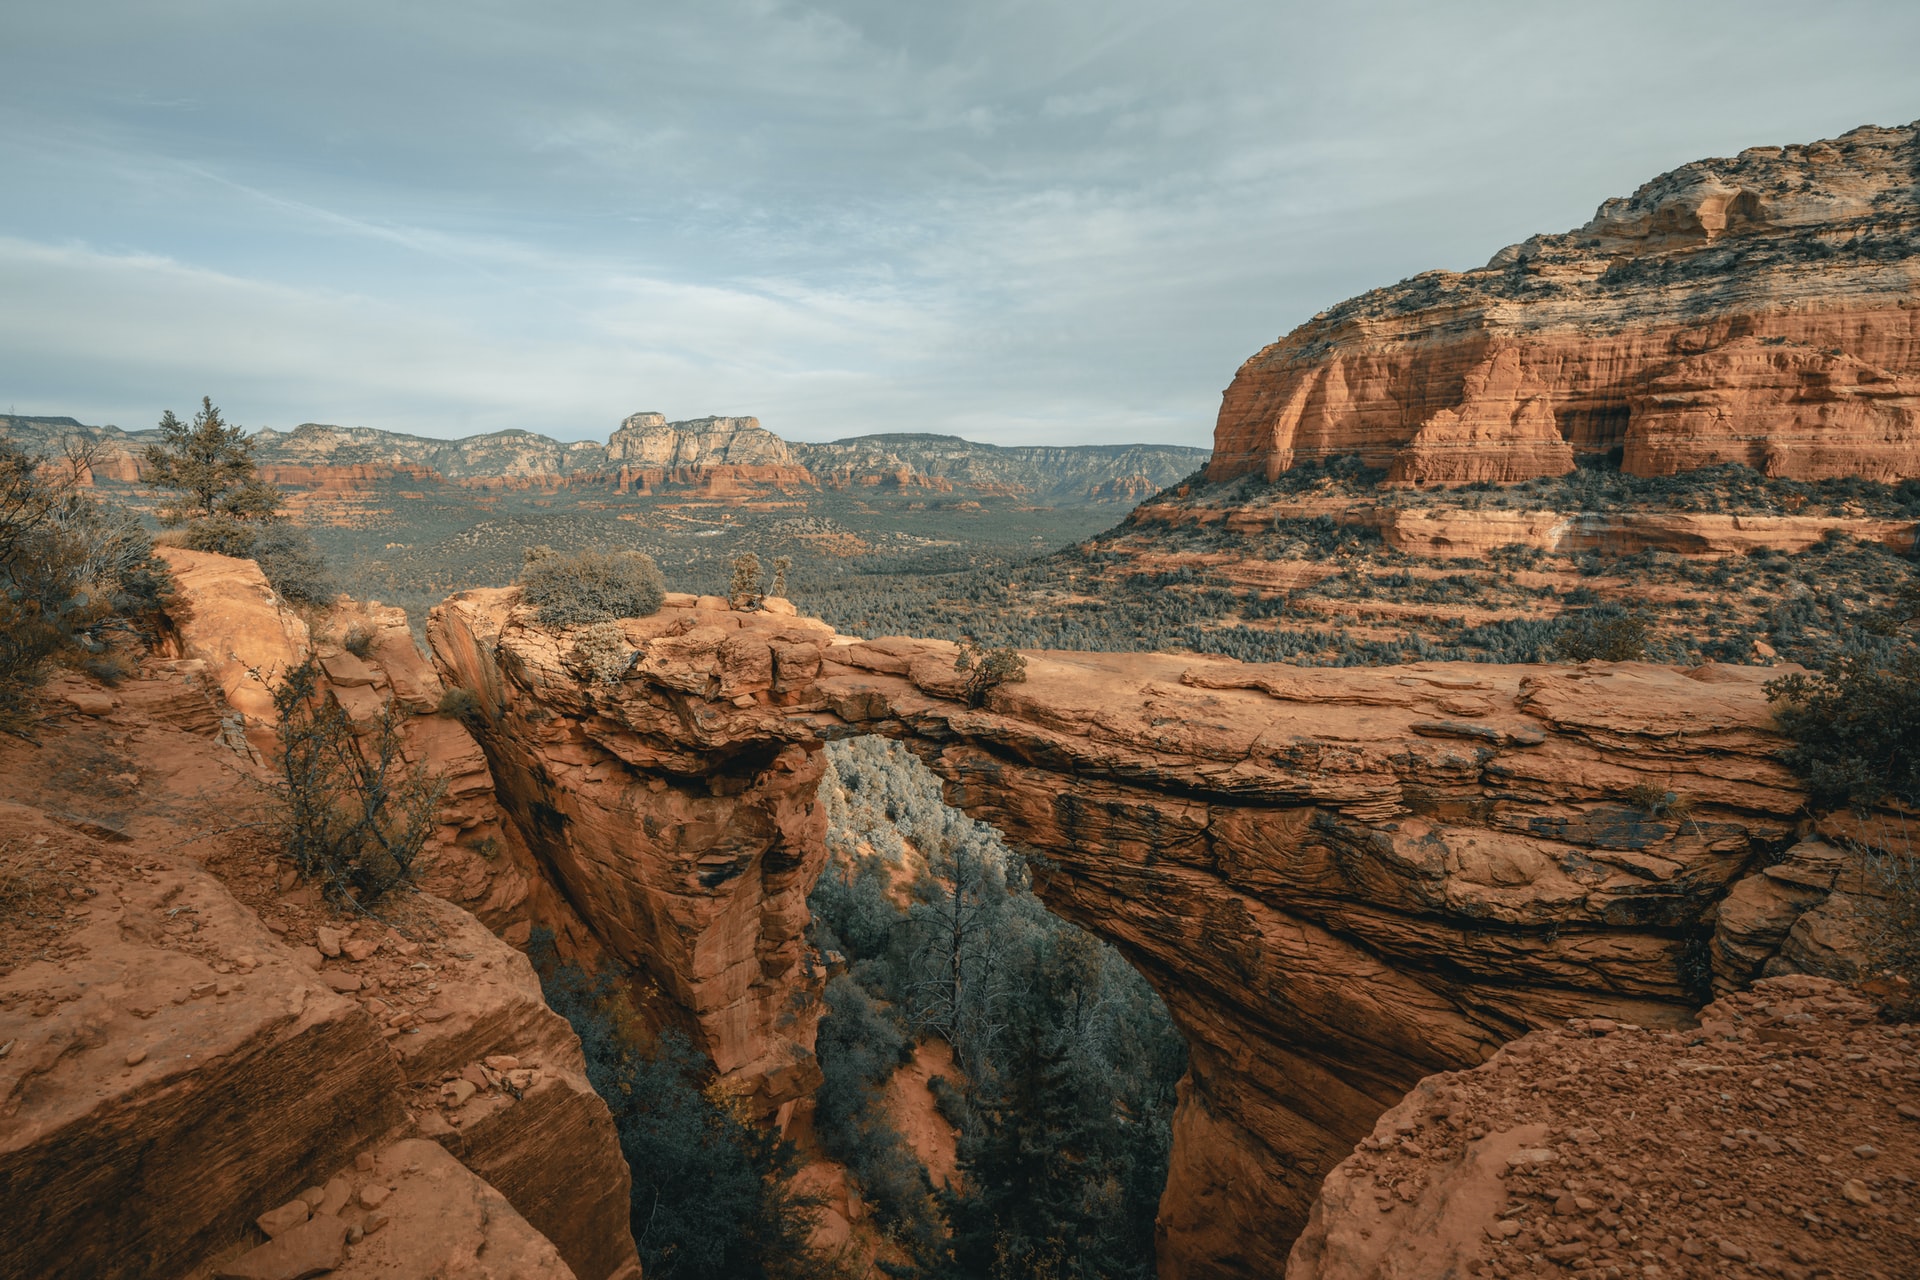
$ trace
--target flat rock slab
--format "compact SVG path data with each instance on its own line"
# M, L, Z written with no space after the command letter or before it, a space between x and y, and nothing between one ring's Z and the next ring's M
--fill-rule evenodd
M576 1273L566 1264L551 1241L532 1227L501 1193L433 1141L411 1139L392 1144L378 1153L373 1171L348 1170L359 1182L358 1199L370 1188L390 1188L375 1209L349 1209L349 1217L367 1233L330 1274L340 1280L393 1280L397 1277L459 1276L464 1280L575 1280Z
M322 1214L284 1232L266 1244L252 1250L215 1271L213 1280L304 1280L334 1271L345 1257L348 1225L338 1217Z

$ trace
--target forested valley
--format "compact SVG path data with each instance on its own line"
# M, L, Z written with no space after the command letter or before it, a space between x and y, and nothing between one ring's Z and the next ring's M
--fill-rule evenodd
M678 1033L646 1034L617 973L590 974L557 962L549 939L532 947L550 1003L580 1031L594 1085L613 1109L633 1176L633 1227L649 1277L833 1277L871 1273L938 1280L986 1277L1143 1278L1152 1276L1154 1217L1167 1170L1175 1086L1185 1067L1185 1047L1153 989L1114 949L1047 911L1032 889L1041 874L988 827L943 804L938 779L903 746L869 736L831 744L820 798L829 811L829 863L810 899L815 950L831 971L817 1049L825 1079L814 1099L812 1125L818 1148L845 1168L867 1207L868 1258L855 1241L838 1249L802 1248L826 1208L796 1186L802 1157L795 1145L741 1120L724 1099L703 1088L708 1066ZM955 1136L957 1175L936 1182L899 1129L887 1101L889 1079L928 1041L949 1049L954 1070L930 1081L939 1115Z

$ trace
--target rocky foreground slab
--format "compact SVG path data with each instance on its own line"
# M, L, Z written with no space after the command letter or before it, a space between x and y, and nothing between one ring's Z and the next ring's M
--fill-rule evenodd
M1475 1070L1431 1076L1377 1122L1370 1136L1329 1175L1287 1268L1287 1280L1415 1280L1443 1276L1723 1277L1855 1277L1888 1280L1913 1275L1920 1243L1920 1027L1884 1024L1870 1003L1829 979L1792 976L1769 979L1707 1007L1696 1029L1658 1030L1602 1019L1578 1019L1522 1037Z

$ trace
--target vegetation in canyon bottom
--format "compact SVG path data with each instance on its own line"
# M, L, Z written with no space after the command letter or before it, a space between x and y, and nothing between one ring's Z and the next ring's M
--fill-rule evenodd
M822 794L829 811L831 861L811 900L817 949L834 964L817 1049L825 1079L816 1096L815 1128L822 1147L856 1179L894 1256L875 1263L888 1274L940 1280L1028 1277L1143 1278L1153 1275L1153 1223L1167 1168L1175 1084L1185 1067L1185 1048L1156 995L1116 952L1048 912L1032 893L1029 869L990 830L942 804L937 780L905 749L873 738L833 744ZM799 1159L793 1145L742 1119L727 1096L709 1084L712 1068L677 1032L646 1033L616 973L591 974L556 961L550 937L537 936L531 947L549 1003L580 1032L594 1086L610 1104L633 1175L633 1227L648 1274L674 1278L836 1276L844 1260L804 1248L818 1205L791 1189ZM958 1182L937 1187L891 1119L883 1099L888 1080L929 1036L952 1047L955 1076L934 1079L940 1111L958 1134Z

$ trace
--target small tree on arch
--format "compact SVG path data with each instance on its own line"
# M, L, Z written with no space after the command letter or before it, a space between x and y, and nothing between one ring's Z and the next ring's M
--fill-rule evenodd
M970 638L962 640L954 671L967 675L963 694L971 707L981 707L992 689L1007 683L1023 683L1026 679L1026 659L1011 647L986 648Z

